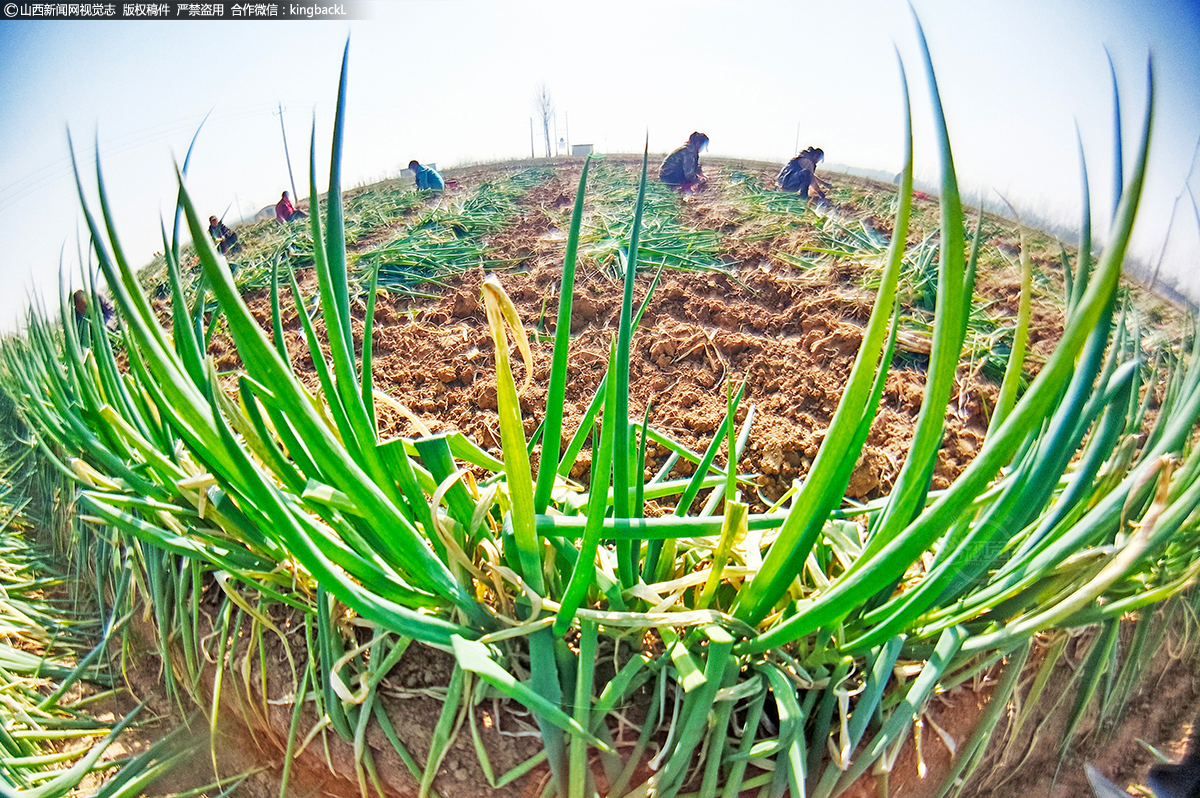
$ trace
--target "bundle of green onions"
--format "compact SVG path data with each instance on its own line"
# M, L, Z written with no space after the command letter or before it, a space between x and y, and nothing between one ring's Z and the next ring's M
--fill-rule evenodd
M140 706L117 723L99 721L88 713L96 703L112 696L113 677L95 642L105 642L112 631L112 621L102 626L99 612L82 610L65 595L65 579L57 574L51 557L31 545L33 521L26 512L38 476L34 449L21 439L11 403L0 398L0 427L5 437L0 449L0 796L7 798L57 798L71 794L93 773L107 774L95 798L119 798L136 795L190 752L177 750L168 741L131 757L103 759L106 750L139 715ZM88 694L77 688L82 681L103 689Z
M486 237L503 229L518 212L517 202L531 187L544 181L549 176L544 166L524 169L501 180L482 183L463 198L446 198L443 202L420 213L397 236L358 259L354 265L364 289L374 280L379 288L414 297L429 297L418 290L421 285L446 287L446 281L474 268L500 269L513 263L493 257Z
M711 271L723 269L723 265L718 258L719 235L715 231L683 226L680 220L679 200L674 191L664 184L654 182L645 186L638 253L638 268L649 269L666 268L687 271ZM627 209L636 202L639 195L637 178L623 166L600 161L596 166L590 193L592 208L588 221L581 229L579 236L586 258L616 282L623 279L622 259L627 258L632 224Z

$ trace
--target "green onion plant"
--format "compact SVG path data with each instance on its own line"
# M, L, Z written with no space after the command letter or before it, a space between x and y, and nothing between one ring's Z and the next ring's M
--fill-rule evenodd
M1131 162L1115 157L1115 174L1128 173L1100 257L1094 264L1088 224L1072 265L1062 340L1031 381L1022 374L1027 313L1018 318L993 423L976 458L947 489L931 491L949 404L971 323L979 241L964 218L933 62L918 28L942 171L939 242L908 246L913 170L907 77L900 67L905 113L902 171L891 239L858 242L881 263L874 305L840 403L811 468L779 508L750 513L736 464L753 419L736 428L742 385L729 384L727 414L706 452L690 452L630 403L630 342L643 310L632 305L639 266L709 266L706 241L664 245L673 199L647 180L645 157L630 219L597 212L585 226L585 201L595 166L584 164L570 221L537 465L531 458L522 395L536 371L526 326L496 275L481 287L495 356L501 456L493 456L460 434L380 439L370 355L373 310L358 357L340 173L349 54L342 64L327 194L310 169L307 231L318 288L306 297L286 262L271 267L272 323L265 330L248 309L226 259L213 248L181 175L178 210L199 260L201 291L184 292L179 231L163 236L172 307L170 328L163 327L120 246L98 161L99 217L85 207L92 249L121 317L114 333L93 313L75 324L64 290L61 325L33 313L25 336L3 346L3 381L49 460L78 486L80 510L130 555L180 693L217 708L217 699L199 695L198 601L215 584L223 601L214 624L223 642L245 629L256 658L272 634L300 653L287 663L297 701L313 700L330 729L356 748L364 794L377 774L363 741L367 724L387 721L373 692L413 642L450 652L456 665L432 752L421 764L389 725L383 727L423 794L434 794L439 761L468 714L487 779L498 786L547 763L550 790L561 796L723 794L838 796L869 768L886 774L934 695L986 668L1002 668L999 687L979 730L955 756L954 778L976 764L1038 634L1116 622L1186 590L1196 580L1200 459L1192 455L1200 398L1200 368L1180 344L1152 357L1118 301L1118 282L1144 179L1153 108L1153 81ZM933 318L924 398L910 450L891 492L858 512L843 513L844 492L875 417L896 345L901 278L914 262L927 272ZM609 266L623 291L605 376L579 429L566 428L562 417L577 263L614 240ZM545 755L496 777L474 725L474 704L500 695L534 715ZM455 260L460 246L417 227L371 255L369 305L392 266L410 269L444 243ZM205 301L218 309L243 365L234 377L219 377L205 346ZM643 479L648 439L698 466L687 480ZM610 714L648 705L643 734L632 749L614 744ZM292 351L281 335L282 280L289 283L308 352ZM306 388L290 365L301 354L311 356L320 388ZM570 480L571 466L589 440L592 460L586 485ZM370 632L366 646L341 634L347 613ZM1105 696L1124 703L1132 676L1120 674ZM479 192L481 227L498 210ZM675 512L646 518L649 497ZM1100 682L1090 677L1079 700L1085 709ZM911 683L894 676L900 663L915 663ZM271 608L300 619L284 632ZM297 709L288 745L304 736ZM597 678L599 662L616 662L607 681Z

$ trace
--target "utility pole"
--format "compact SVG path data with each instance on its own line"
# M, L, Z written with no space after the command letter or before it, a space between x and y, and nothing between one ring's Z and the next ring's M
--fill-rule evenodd
M801 124L802 123L798 122L797 127L795 144L793 150L793 155L799 152L799 146L798 148Z
M572 151L571 148L571 142L569 134L569 112L564 111L566 134L566 141L567 155L570 155Z
M530 117L530 127L531 149L531 160L536 158L534 147L534 130L533 119L534 118Z
M299 198L296 189L290 161L290 156L287 145L286 138L286 131L284 125L283 110L280 102L278 113L280 119L283 142L289 175L289 178L292 190L292 198L294 203L299 203Z

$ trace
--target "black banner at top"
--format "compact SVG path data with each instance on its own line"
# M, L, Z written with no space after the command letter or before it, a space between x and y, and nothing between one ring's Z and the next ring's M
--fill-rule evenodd
M209 2L6 2L0 0L0 20L262 20L344 20L367 19L368 0L302 0L298 2L235 2L228 0Z

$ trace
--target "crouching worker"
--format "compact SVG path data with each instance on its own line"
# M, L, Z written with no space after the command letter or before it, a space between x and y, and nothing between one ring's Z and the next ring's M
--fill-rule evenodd
M279 202L276 206L276 215L277 221L284 223L299 219L303 219L307 218L307 214L295 208L290 199L288 192L284 191Z
M815 170L818 163L823 160L824 155L822 149L809 147L789 161L783 168L774 183L782 191L797 193L807 199L809 195L810 186L814 187L817 198L824 199L824 193L820 187L823 181L815 175Z
M82 290L76 290L72 296L76 328L80 337L81 346L87 347L91 346L91 324L89 320L89 303L87 294ZM100 309L105 327L112 329L115 325L115 314L112 306L105 296L99 293L92 294L96 306Z
M445 182L441 174L435 169L428 166L424 166L415 160L411 160L408 165L408 169L414 173L415 177L417 190L424 190L443 191L445 188Z
M240 250L237 233L232 231L214 216L210 216L209 220L210 224L208 230L210 236L218 247L220 253L224 255L230 252L236 252Z
M660 168L660 181L682 192L698 191L706 187L707 179L699 165L699 152L708 145L709 139L704 133L693 132L685 145L670 153L663 162Z

